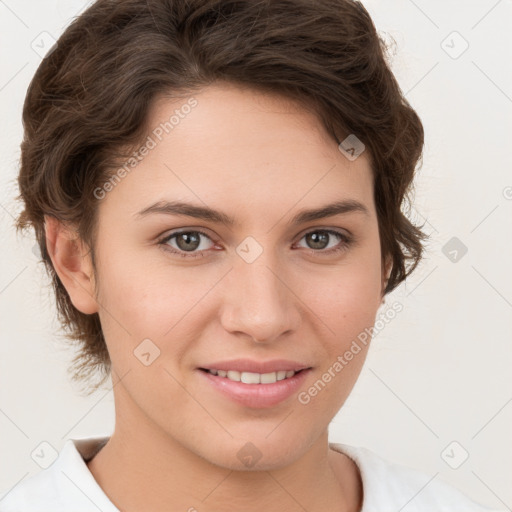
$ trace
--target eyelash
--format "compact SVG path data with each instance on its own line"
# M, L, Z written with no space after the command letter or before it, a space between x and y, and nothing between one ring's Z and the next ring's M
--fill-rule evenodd
M328 250L319 250L309 249L310 252L317 253L324 255L331 255L340 253L346 251L350 247L353 242L352 237L338 231L327 229L318 229L318 228L305 233L301 239L310 234L319 232L326 233L337 236L341 239L341 243L337 246ZM185 258L193 258L204 257L204 251L192 252L185 252L177 250L167 245L167 242L181 234L198 233L206 237L211 240L211 237L204 232L198 229L192 230L184 230L172 233L159 240L158 245L162 246L162 249Z

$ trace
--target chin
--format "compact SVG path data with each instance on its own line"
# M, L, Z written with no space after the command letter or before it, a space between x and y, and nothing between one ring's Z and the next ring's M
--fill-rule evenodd
M200 451L196 451L197 454L214 465L227 469L237 471L264 471L280 469L287 466L295 461L303 454L301 448L304 443L304 439L294 439L289 436L279 436L264 438L268 433L260 434L255 438L234 438L225 443L213 442Z

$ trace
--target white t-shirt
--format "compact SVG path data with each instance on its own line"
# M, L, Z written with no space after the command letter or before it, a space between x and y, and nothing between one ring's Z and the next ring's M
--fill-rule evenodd
M0 512L119 512L100 487L89 470L85 462L91 459L110 438L105 436L80 439L68 439L54 462L47 468L20 482L0 499ZM475 503L458 490L439 480L433 479L426 474L416 470L387 461L368 449L337 443L330 443L330 448L345 454L355 461L360 471L363 485L363 504L360 512L503 512L490 509Z

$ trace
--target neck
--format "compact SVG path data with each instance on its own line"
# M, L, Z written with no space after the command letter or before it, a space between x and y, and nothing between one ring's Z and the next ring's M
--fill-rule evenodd
M361 509L362 492L359 472L354 462L346 456L329 449L326 429L301 456L288 465L274 469L258 471L254 470L238 471L213 464L187 448L164 432L144 415L120 418L116 416L116 428L110 439L94 458L86 464L100 486L116 507L123 511L144 510L155 512L174 510L206 512L225 512L235 510L276 512L281 510L356 512Z

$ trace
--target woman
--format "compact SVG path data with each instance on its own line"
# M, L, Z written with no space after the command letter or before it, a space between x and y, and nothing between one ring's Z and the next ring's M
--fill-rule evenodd
M422 122L403 96L385 60L384 47L366 10L357 1L339 0L220 1L216 0L98 0L70 25L41 64L29 88L23 114L25 128L19 182L24 208L17 227L33 227L54 285L61 320L81 346L74 370L77 381L100 375L91 392L112 376L116 418L113 436L68 441L52 466L17 486L0 503L0 511L82 510L314 511L480 511L487 510L448 485L389 462L363 448L328 442L328 425L347 399L360 373L370 342L360 335L370 330L384 297L408 277L420 261L426 236L400 212L408 193L423 146Z

